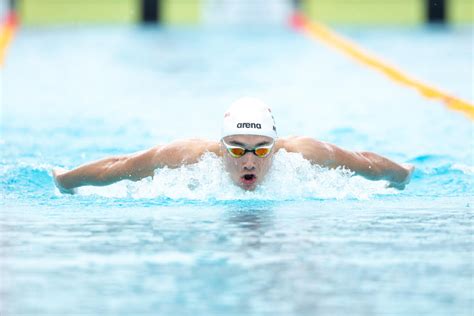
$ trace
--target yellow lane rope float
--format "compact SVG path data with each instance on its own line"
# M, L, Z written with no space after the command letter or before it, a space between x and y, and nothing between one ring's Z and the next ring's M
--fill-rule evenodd
M320 23L310 21L301 14L297 13L291 17L291 26L306 33L310 36L326 44L339 50L360 62L377 70L383 73L391 79L402 84L415 89L422 95L427 98L440 100L450 109L462 112L472 119L474 119L474 105L468 102L446 93L436 88L430 86L412 78L406 74L389 65L375 57L365 52L355 44L344 38Z
M1 27L0 32L0 67L2 67L4 62L6 51L13 37L17 27L18 21L15 12L10 12L6 17Z

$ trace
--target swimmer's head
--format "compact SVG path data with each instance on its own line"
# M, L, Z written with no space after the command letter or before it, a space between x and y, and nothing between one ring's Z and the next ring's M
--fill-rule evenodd
M276 140L277 137L277 133L274 119L270 109L264 102L256 98L247 97L243 97L232 103L225 113L222 127L221 138L232 135L251 135L266 136Z
M244 97L233 103L225 113L222 131L221 147L223 154L224 165L234 183L246 190L251 190L255 189L257 185L261 183L271 167L275 150L274 146L277 136L275 124L270 108L263 102L255 98Z

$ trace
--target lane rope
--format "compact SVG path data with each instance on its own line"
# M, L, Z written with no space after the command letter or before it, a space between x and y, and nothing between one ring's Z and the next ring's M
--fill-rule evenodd
M394 81L417 90L421 95L429 99L436 99L441 101L450 109L462 112L474 121L474 105L470 103L412 78L408 75L382 61L376 57L372 56L354 43L348 40L320 23L310 21L300 13L295 13L291 18L290 23L292 27L307 34L311 37L316 39L330 46L339 50L360 62L368 66L381 72Z
M7 15L2 24L0 31L0 68L3 67L4 62L7 49L13 38L18 24L18 20L15 12L11 11Z

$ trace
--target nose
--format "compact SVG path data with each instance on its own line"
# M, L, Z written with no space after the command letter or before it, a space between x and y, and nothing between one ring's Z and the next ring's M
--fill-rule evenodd
M241 159L244 159L244 161L242 165L243 170L248 171L252 171L256 169L256 166L255 161L253 155L250 155L250 153L248 153Z

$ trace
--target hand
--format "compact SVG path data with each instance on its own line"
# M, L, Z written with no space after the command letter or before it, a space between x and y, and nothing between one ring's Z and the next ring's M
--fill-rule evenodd
M387 188L395 188L399 190L403 190L405 187L410 181L412 176L415 169L414 165L410 164L402 164L401 166L406 170L408 174L403 182L390 182L387 186Z
M70 195L77 193L75 189L68 189L63 187L60 182L61 175L62 175L68 171L67 169L61 168L54 168L52 171L54 182L59 191L64 194L72 194Z

